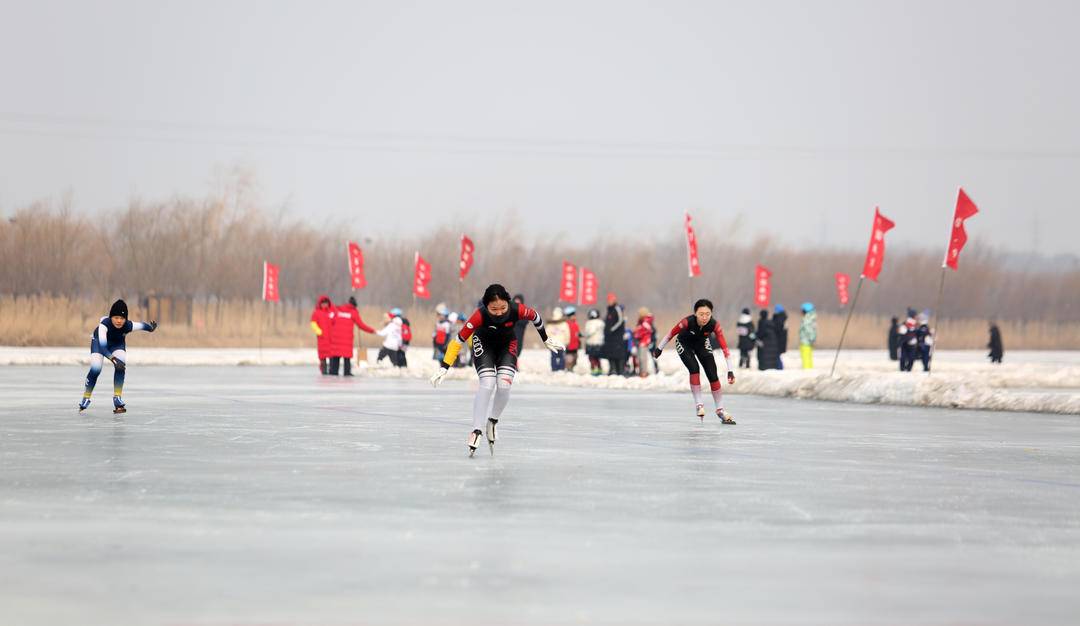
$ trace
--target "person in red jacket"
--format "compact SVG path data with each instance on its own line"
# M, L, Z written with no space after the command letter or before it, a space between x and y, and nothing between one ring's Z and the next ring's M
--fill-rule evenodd
M638 312L639 317L633 332L635 349L634 356L635 365L640 377L647 377L652 365L650 355L650 349L653 343L654 329L654 317L646 307L641 307Z
M710 385L716 409L716 414L723 424L735 425L735 421L723 410L721 388L711 340L714 335L724 355L727 367L727 379L729 384L734 384L735 379L729 350L720 326L713 317L713 303L706 299L699 299L694 306L694 313L678 322L652 352L653 356L658 359L667 343L674 339L677 353L688 370L691 389L694 399L698 416L704 421L705 412L701 397L700 370L704 369Z
M338 374L340 360L344 358L343 376L353 376L351 369L351 360L354 354L354 326L368 333L375 333L374 329L364 323L356 306L357 302L354 297L350 297L346 304L337 306L333 311L333 321L330 334L330 355L328 374L334 376Z
M317 352L320 365L320 372L324 375L328 375L327 360L332 356L331 343L331 332L333 321L333 306L329 297L325 294L319 296L316 307L313 311L311 317L311 327L317 338Z
M572 372L576 364L579 350L581 346L581 330L576 318L576 308L573 306L568 306L564 308L564 314L566 315L568 328L570 333L570 337L566 349L565 360L566 370Z

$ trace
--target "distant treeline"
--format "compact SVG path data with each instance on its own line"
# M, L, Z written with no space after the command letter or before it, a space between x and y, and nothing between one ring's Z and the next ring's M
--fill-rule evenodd
M379 238L351 226L317 226L261 206L248 181L240 178L201 198L178 197L161 201L132 200L125 208L88 215L74 211L69 200L35 203L0 220L0 294L87 297L105 301L118 296L138 298L154 295L206 301L259 297L263 259L281 266L281 293L285 299L304 304L325 291L337 301L350 295L345 241L356 240L363 248L368 287L356 294L362 305L410 306L414 251L419 250L433 266L432 299L464 310L489 282L500 282L543 308L556 304L563 259L591 268L599 276L601 299L610 289L630 308L644 306L663 311L689 310L691 297L711 297L725 316L752 304L754 264L761 263L773 270L773 300L793 309L810 300L825 312L839 312L833 273L840 271L853 275L852 292L866 250L793 249L773 239L747 237L737 229L698 229L703 276L688 284L681 215L674 215L670 233L617 236L598 234L581 246L564 242L564 234L527 233L512 219L467 227L476 247L476 263L460 292L457 271L461 226L443 225L420 237ZM1080 269L1028 270L1006 267L1005 256L972 242L964 251L959 272L948 272L942 315L952 318L990 318L1063 322L1080 321ZM910 305L920 309L933 307L938 291L942 250L906 250L893 244L888 250L879 284L866 283L858 307L865 314L900 315Z

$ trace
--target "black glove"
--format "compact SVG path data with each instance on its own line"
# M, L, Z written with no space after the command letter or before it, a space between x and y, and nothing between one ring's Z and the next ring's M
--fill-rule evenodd
M652 356L655 358L659 358L662 354L662 350L658 348L653 348L651 351Z
M148 327L148 332L154 332L158 326L158 324L155 320L151 320L148 324L149 328Z
M117 370L124 371L126 368L126 364L121 360L113 356L108 357Z

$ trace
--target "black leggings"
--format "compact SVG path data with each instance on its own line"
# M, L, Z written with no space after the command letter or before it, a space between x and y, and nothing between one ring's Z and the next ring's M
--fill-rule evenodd
M494 370L507 367L517 370L518 357L516 339L502 340L498 337L488 336L484 333L476 332L471 339L471 348L473 356L473 365L478 372L485 369Z
M682 344L677 337L675 343L676 352L691 375L699 374L702 367L709 382L715 382L719 380L714 356L711 347L711 342L707 339L703 342L695 342L688 345ZM698 360L702 364L699 369Z

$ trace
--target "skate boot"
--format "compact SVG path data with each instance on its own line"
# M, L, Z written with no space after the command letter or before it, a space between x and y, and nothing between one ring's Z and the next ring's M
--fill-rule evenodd
M122 400L120 396L113 396L114 409L113 413L116 414L126 413L126 405Z
M735 425L736 423L734 419L722 409L717 409L716 414L719 419L720 419L722 424L729 425Z
M80 413L85 410L90 406L90 398L84 398L80 402L78 406Z
M469 448L469 457L473 457L478 446L480 438L483 434L482 430L476 429L470 433L467 439L467 444Z
M696 415L704 422L705 410L703 404L696 404Z
M492 457L494 453L494 447L497 437L496 433L498 420L493 418L488 418L486 435Z

